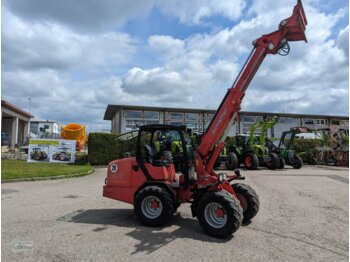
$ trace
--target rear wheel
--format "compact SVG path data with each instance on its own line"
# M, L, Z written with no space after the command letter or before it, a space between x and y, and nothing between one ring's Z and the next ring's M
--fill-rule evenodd
M296 169L300 169L301 168L303 164L302 160L299 156L295 155L293 158L293 160L292 167Z
M232 185L232 187L237 196L238 200L239 200L243 210L243 216L244 214L243 222L247 222L251 220L254 216L255 217L259 210L260 203L258 195L255 190L248 185L241 183L237 183Z
M61 161L65 161L66 159L66 153L62 152L61 154L60 152L59 159Z
M135 196L134 203L134 212L136 216L142 224L149 226L162 226L169 221L174 210L174 203L172 198L169 192L162 188L157 186L149 186L144 188Z
M237 168L239 164L238 161L237 155L233 152L229 152L227 156L227 160L225 164L226 168L229 170L233 170Z
M266 162L266 167L269 169L274 170L278 168L280 164L278 155L275 153L271 153L269 157L270 158L269 161Z
M256 170L258 168L259 164L259 160L255 153L247 153L244 157L244 163L246 168L250 170Z
M279 156L279 169L284 169L285 165L285 161L283 157L281 156Z
M239 201L236 197L225 191L219 191L215 192L207 192L198 203L197 214L198 219L201 226L209 235L220 238L224 238L228 237L234 233L240 226L242 222L243 218L243 211Z

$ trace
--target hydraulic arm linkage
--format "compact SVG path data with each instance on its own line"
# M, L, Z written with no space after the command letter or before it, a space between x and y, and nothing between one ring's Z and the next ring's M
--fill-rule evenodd
M301 0L298 1L293 10L293 14L288 18L281 21L277 30L269 34L264 35L253 41L253 49L231 88L229 88L214 117L203 136L200 144L196 153L196 170L198 183L203 185L211 183L216 180L216 175L212 170L215 162L221 151L224 146L224 140L227 132L231 127L241 107L241 102L250 83L262 62L267 54L274 54L287 55L289 52L289 41L299 41L303 40L307 42L305 31L307 22L303 7Z

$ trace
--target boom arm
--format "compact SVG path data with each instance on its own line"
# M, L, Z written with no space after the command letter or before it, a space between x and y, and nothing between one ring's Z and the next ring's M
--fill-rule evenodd
M259 128L263 126L265 122L264 118L261 118L250 127L249 145L251 147L253 147L254 143L254 131L258 128Z
M261 37L252 42L254 47L251 53L231 88L227 92L214 117L203 136L196 154L196 169L198 180L205 179L211 174L213 165L224 145L223 140L225 131L229 130L233 121L241 107L241 103L247 88L264 59L267 54L274 54L278 53L284 55L288 54L289 50L288 41L294 41L307 40L304 32L306 28L307 22L301 0L298 0L297 5L294 7L292 16L280 22L277 30Z
M266 141L265 140L266 131L271 128L276 124L277 124L278 118L279 117L275 116L270 118L266 120L265 120L261 128L260 137L260 143L261 145L265 145Z

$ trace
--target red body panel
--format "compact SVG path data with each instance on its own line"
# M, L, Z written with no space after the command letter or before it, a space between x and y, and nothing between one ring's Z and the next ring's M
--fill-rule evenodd
M134 195L137 190L146 182L146 178L142 171L138 166L135 158L125 158L123 159L115 160L109 163L108 168L107 175L106 184L103 189L103 196L124 202L128 203L133 204L134 200ZM163 166L159 167L153 166L148 163L144 164L152 178L158 181L165 181L170 183L175 181L175 170L173 165ZM134 169L133 167L138 167Z

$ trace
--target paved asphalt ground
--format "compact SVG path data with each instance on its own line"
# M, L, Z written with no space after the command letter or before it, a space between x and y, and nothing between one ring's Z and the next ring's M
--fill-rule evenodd
M247 178L245 182L255 188L260 197L261 205L259 213L249 225L244 225L230 239L222 240L209 237L203 232L196 219L191 218L189 205L182 205L169 226L162 228L150 228L141 226L134 216L132 206L102 197L102 188L106 172L105 168L96 169L95 173L85 177L46 181L11 183L2 184L2 261L202 261L348 261L349 237L348 199L349 189L349 172L347 168L325 167L316 166L295 170L291 168L275 171L263 170L245 173Z

